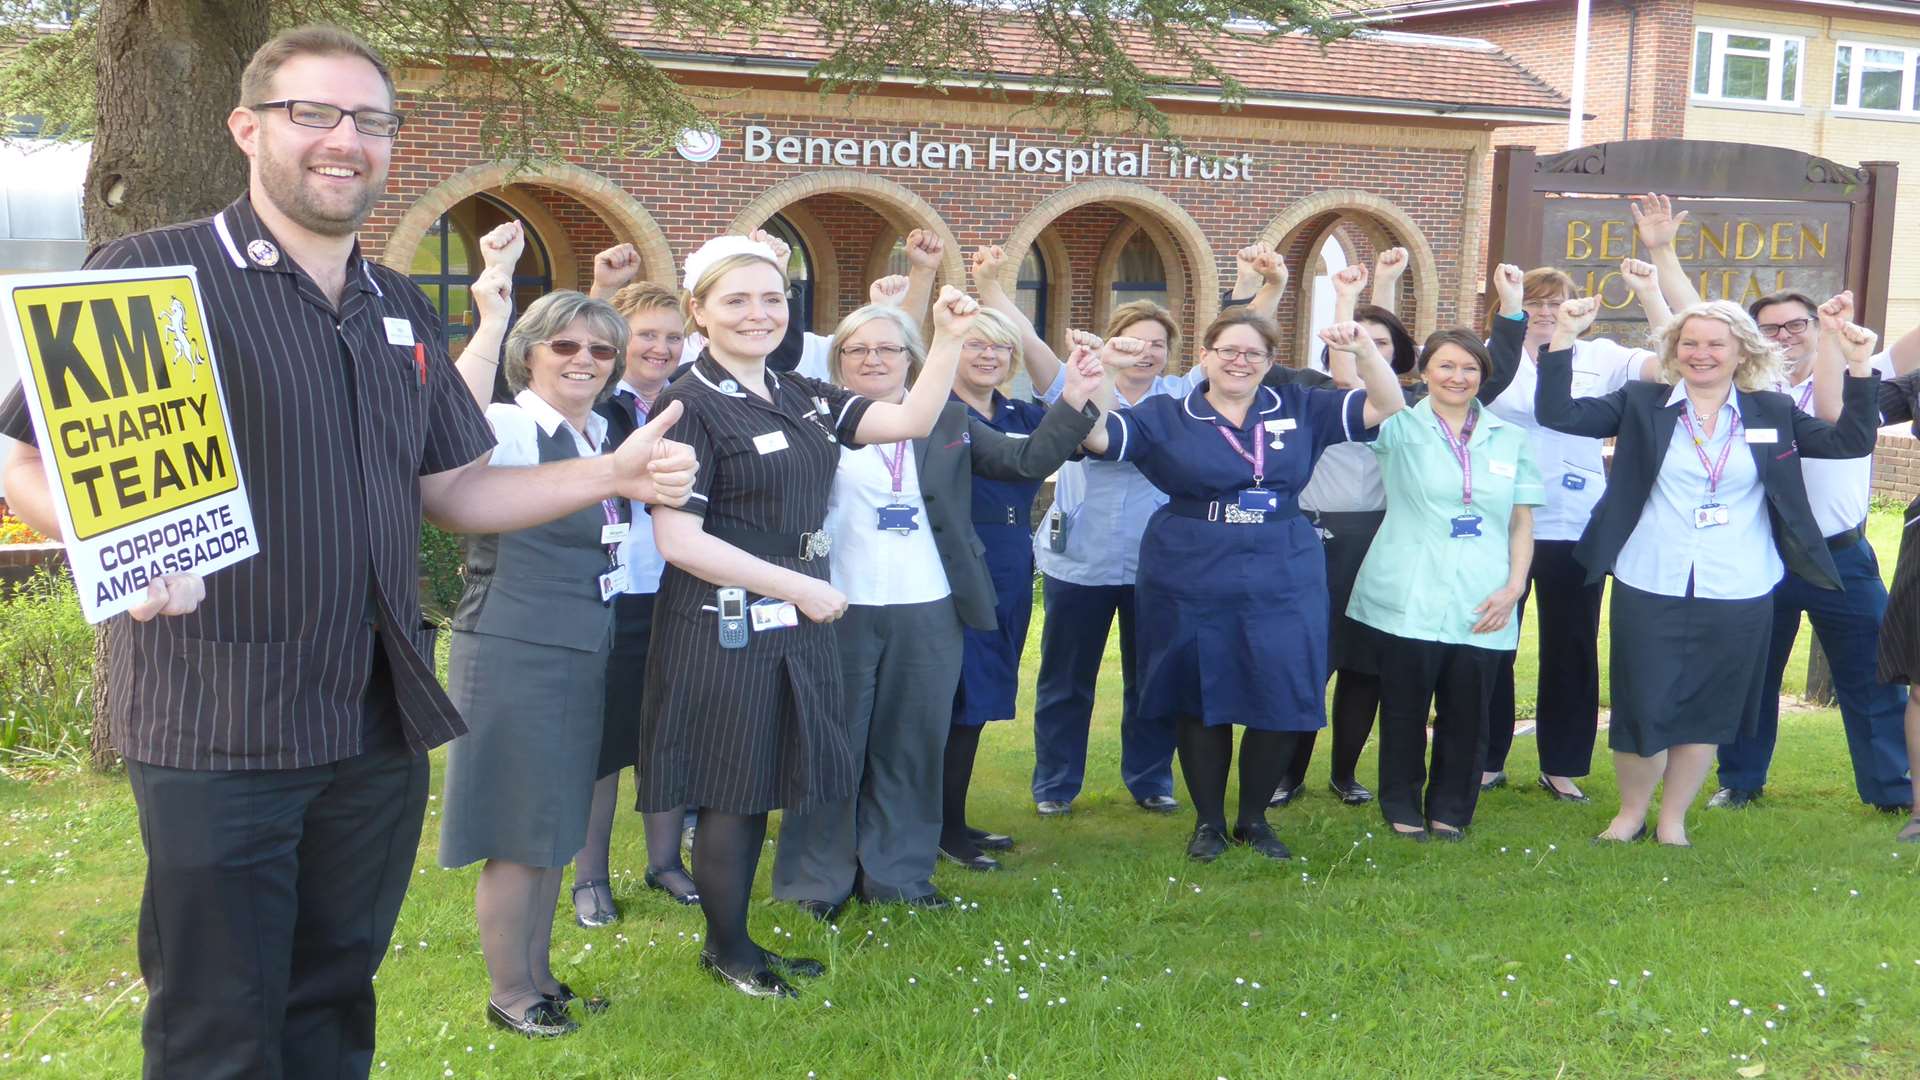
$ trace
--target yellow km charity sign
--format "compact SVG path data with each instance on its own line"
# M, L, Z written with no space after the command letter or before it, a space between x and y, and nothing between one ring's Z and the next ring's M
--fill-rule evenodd
M68 540L87 539L233 490L239 485L229 435L192 276L185 274L79 284L54 284L14 289L10 300L35 377L29 380L47 436L40 449L56 468L73 531Z

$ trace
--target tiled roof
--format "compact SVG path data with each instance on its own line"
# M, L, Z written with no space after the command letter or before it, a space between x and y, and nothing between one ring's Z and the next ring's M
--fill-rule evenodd
M1318 100L1352 103L1369 101L1441 111L1564 112L1568 100L1495 47L1480 40L1396 33L1371 32L1323 45L1301 35L1266 37L1253 34L1221 38L1211 51L1213 63L1243 86L1250 102ZM816 26L792 19L753 38L744 32L667 35L650 25L645 15L632 16L616 27L616 33L630 46L654 58L807 67L826 59L833 51ZM1028 28L1007 21L989 44L1001 81L1011 84L1047 72L1047 45ZM1139 33L1140 47L1131 54L1143 58L1142 70L1170 81L1176 90L1205 95L1218 85L1200 85L1177 59L1157 60L1145 33Z

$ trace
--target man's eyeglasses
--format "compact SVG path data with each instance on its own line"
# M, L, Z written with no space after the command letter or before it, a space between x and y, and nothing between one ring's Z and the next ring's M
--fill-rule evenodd
M870 355L886 361L897 360L908 352L906 346L895 344L884 344L875 346L856 345L844 346L840 349L840 356L862 362Z
M552 339L536 343L547 346L557 357L570 358L577 355L584 347L595 361L610 362L619 355L619 351L612 345L599 343L589 344L570 339Z
M1763 336L1770 339L1779 337L1784 333L1798 336L1806 331L1813 321L1808 318L1799 318L1780 323L1767 323L1759 324L1758 328Z
M402 114L372 109L347 110L321 102L288 99L260 103L250 107L255 110L284 109L294 124L317 129L330 130L335 129L343 117L351 117L356 130L363 135L390 139L395 137L403 122Z

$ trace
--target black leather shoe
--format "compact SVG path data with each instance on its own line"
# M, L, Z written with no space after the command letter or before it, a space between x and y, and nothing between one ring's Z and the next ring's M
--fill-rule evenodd
M1508 775L1502 770L1495 773L1491 779L1483 780L1480 786L1483 793L1506 787L1508 783Z
M1746 807L1759 799L1762 792L1756 790L1729 788L1722 787L1707 802L1707 808L1718 808L1737 809Z
M985 851L992 851L1011 850L1015 845L1014 839L1008 835L993 833L982 829L969 828L966 833L976 846Z
M576 883L571 889L575 905L576 923L583 928L597 928L613 924L619 920L619 910L613 903L610 882L604 879ZM582 891L590 891L592 906L584 913L579 910L578 897ZM607 903L601 904L599 890L605 889Z
M588 1014L598 1014L606 1011L610 1006L610 1001L603 996L578 997L567 983L559 983L559 993L544 995L547 1000L563 1008L577 1002Z
M1289 786L1283 783L1274 793L1270 799L1269 804L1270 809L1287 806L1298 796L1304 786L1304 780Z
M1331 790L1345 805L1361 805L1371 802L1374 796L1372 792L1354 780L1331 780L1329 786Z
M1247 826L1237 826L1232 830L1231 837L1234 843L1246 845L1266 857L1278 860L1290 859L1291 853L1287 846L1277 838L1270 826L1265 823L1259 823Z
M719 981L737 991L750 997L771 998L797 998L799 993L780 976L769 969L763 969L743 975L736 975L727 971L718 964L710 952L703 949L698 958L699 966Z
M795 906L821 923L831 923L838 917L844 906L844 902L836 903L815 899L795 901Z
M1913 808L1911 804L1871 804L1873 808L1882 813L1889 814L1912 815Z
M1226 837L1215 827L1205 824L1197 825L1187 847L1187 854L1190 859L1201 862L1211 862L1224 853L1227 847Z
M528 1006L520 1018L512 1017L489 999L485 1016L492 1025L529 1038L552 1038L566 1035L578 1030L578 1024L567 1015L563 1007L545 998Z
M680 889L662 881L660 875L650 868L645 871L643 878L644 883L648 888L666 892L678 903L687 906L697 906L700 902L699 893L692 889ZM691 883L691 877L683 870L678 871L669 871L665 873L678 873Z
M987 872L1000 870L1002 866L998 861L982 853L977 853L966 857L950 852L943 847L939 849L939 856L970 871Z
M1575 803L1590 803L1590 798L1583 793L1577 792L1570 794L1561 790L1554 785L1544 776L1538 776L1536 782L1537 786L1557 800Z
M762 948L762 953L769 968L779 970L789 976L809 979L822 977L826 971L824 964L816 959L797 957L789 958Z

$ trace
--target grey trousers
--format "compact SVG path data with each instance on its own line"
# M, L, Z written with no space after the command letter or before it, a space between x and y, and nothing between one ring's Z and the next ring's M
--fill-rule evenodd
M835 624L843 675L849 740L859 757L861 779L856 795L802 813L784 813L773 871L772 894L779 900L841 902L855 891L857 876L863 899L886 902L931 894L941 822L942 764L953 699L962 667L962 627L951 597L928 603L878 606L855 605Z

